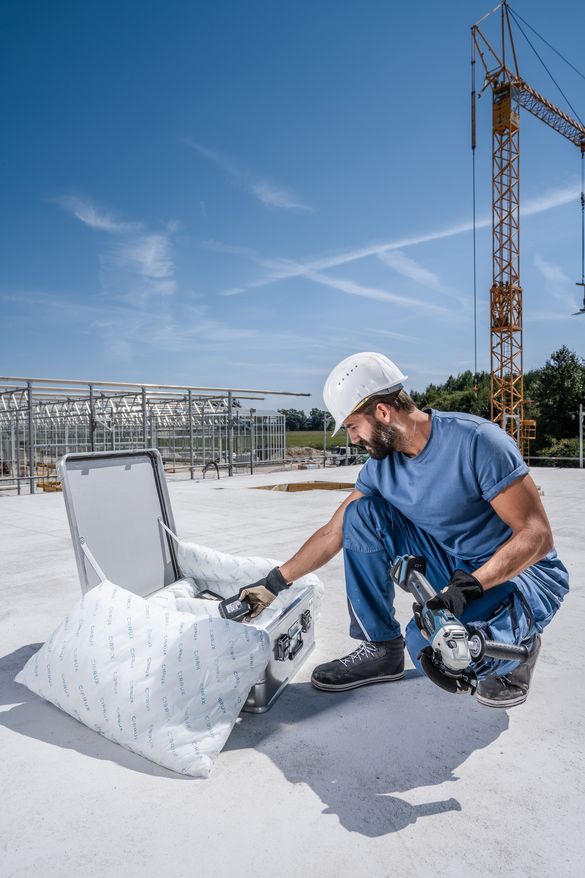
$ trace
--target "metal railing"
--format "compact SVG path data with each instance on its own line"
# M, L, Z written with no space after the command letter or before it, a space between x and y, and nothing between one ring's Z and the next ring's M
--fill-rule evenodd
M528 455L527 463L538 460L543 461L569 461L575 464L575 467L584 468L584 435L585 413L583 404L580 404L578 414L578 438L579 452L578 456L546 456Z
M530 467L533 461L539 461L550 462L563 461L570 462L575 465L571 468L583 468L583 458L575 456L543 456L531 455L527 459L527 463Z

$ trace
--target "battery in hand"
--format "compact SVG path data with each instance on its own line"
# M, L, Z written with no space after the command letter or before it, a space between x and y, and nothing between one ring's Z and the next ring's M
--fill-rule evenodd
M239 621L251 612L251 604L246 600L240 600L239 595L237 594L222 601L219 605L219 611L221 616L232 621Z

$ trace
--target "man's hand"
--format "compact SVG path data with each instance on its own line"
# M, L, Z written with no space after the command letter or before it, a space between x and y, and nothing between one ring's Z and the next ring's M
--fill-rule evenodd
M480 598L483 594L483 588L479 581L472 575L458 568L453 574L447 586L432 599L427 602L427 607L433 610L448 609L456 618L460 617L470 601Z
M240 600L248 600L252 609L251 613L245 617L244 621L248 621L255 617L272 603L280 592L289 586L292 583L287 583L281 573L279 568L275 567L263 578L252 584L241 589L238 596Z
M484 592L482 585L474 576L458 568L453 574L447 586L426 604L429 609L436 610L446 609L459 619L469 602L481 597ZM418 604L413 604L414 617L419 629L425 633L421 615L422 607Z

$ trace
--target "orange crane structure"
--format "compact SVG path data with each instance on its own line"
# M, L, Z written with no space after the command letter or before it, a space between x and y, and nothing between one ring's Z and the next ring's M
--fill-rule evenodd
M479 95L489 86L492 91L492 217L493 279L490 294L490 379L491 419L501 425L516 441L524 456L528 456L530 439L534 438L536 422L525 418L525 403L523 381L523 323L522 288L520 282L520 140L520 107L526 110L579 147L582 157L585 152L585 127L548 100L524 81L519 72L507 0L503 0L498 6L471 28L472 48L472 150L476 148L476 111L475 66L478 56L485 72L485 80ZM500 13L501 42L499 51L495 50L478 26L498 9ZM585 196L581 194L582 210L585 210Z

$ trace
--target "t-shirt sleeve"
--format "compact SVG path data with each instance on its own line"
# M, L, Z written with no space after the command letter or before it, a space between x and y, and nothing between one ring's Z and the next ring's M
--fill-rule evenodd
M382 496L376 486L376 480L374 470L374 461L370 458L364 465L360 471L356 481L355 488L367 496Z
M489 502L514 481L527 474L529 470L512 438L497 424L487 423L479 426L472 441L470 449L471 464L476 475L483 498Z

